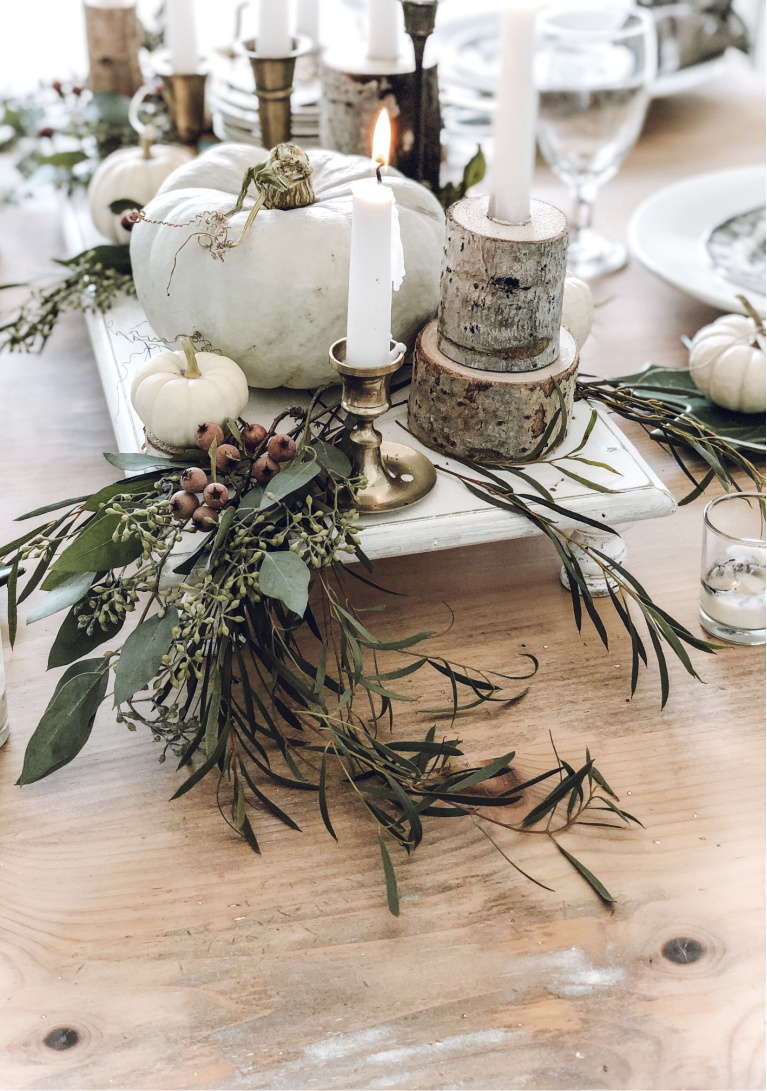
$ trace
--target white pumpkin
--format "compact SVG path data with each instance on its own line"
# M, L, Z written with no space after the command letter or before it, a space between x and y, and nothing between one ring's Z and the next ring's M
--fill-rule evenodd
M199 226L172 227L140 221L131 232L131 257L138 298L155 333L171 344L180 332L196 331L239 364L253 387L308 389L338 379L328 362L328 349L336 339L345 336L352 204L351 183L372 176L371 160L332 151L308 149L315 199L312 205L285 210L261 208L244 242L215 261L203 246L185 243ZM423 186L390 169L385 180L395 193L404 251L405 277L399 290L393 293L392 337L411 346L419 330L435 315L438 306L440 266L444 239L444 216L437 199ZM183 225L205 211L229 212L234 207L246 169L266 160L268 152L248 145L220 144L172 174L145 211L148 219ZM251 186L242 211L231 217L230 238L238 238L256 195Z
M156 438L172 447L193 447L197 427L204 421L222 425L227 418L236 419L243 411L248 401L249 394L247 381L242 371L234 361L223 356L206 352L195 353L190 340L184 338L184 352L167 351L154 356L135 376L131 390L131 401L146 430L149 439Z
M742 315L725 315L697 332L692 341L689 356L690 374L697 388L714 403L727 409L747 413L764 413L767 402L766 393L767 371L762 327L758 327L755 319Z
M588 284L567 272L564 288L562 318L562 324L572 333L579 351L588 337L592 326L594 307L592 294Z
M194 157L194 153L187 148L175 145L155 145L145 142L137 147L121 148L107 156L96 170L90 183L87 196L90 213L94 223L99 232L115 244L128 244L131 235L120 225L120 214L111 213L109 206L115 201L123 199L134 201L141 206L146 205L157 193L161 185L171 173Z

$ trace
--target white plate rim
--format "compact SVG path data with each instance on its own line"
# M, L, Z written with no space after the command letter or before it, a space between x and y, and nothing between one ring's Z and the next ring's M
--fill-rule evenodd
M710 265L702 260L700 248L702 239L715 226L731 216L748 210L764 199L765 168L760 165L748 165L695 175L662 188L643 201L632 215L628 228L628 242L632 253L646 268L677 289L716 309L731 313L735 310L746 313L734 297L743 294L761 315L765 315L765 298L757 293L728 281ZM685 205L692 189L698 195L703 187L709 187L712 195L711 208L719 206L719 211L702 218L693 232L681 235L681 242L689 252L689 274L680 274L675 262L670 266L647 239L648 222L660 213L668 215L669 211ZM733 187L742 186L744 196L732 197L730 206L726 204L727 188ZM747 194L759 192L760 196L755 199ZM724 195L725 205L721 203Z

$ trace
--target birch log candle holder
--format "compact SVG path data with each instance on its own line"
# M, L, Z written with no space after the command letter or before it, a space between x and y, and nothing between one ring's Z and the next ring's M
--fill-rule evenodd
M570 332L561 326L568 235L566 217L555 207L533 200L530 222L517 226L489 219L487 197L469 197L448 209L438 317L421 332L417 341L409 406L410 429L421 441L442 452L481 461L500 462L523 458L534 450L564 400L568 416L572 408L578 363L578 349Z
M89 65L88 87L95 92L115 93L131 98L144 82L139 62L140 33L135 0L85 0L84 7Z
M281 143L289 142L292 135L292 121L291 98L293 88L296 62L299 57L312 52L312 41L303 35L292 39L293 50L285 56L273 57L259 53L257 39L243 42L244 50L250 61L254 76L259 106L259 116L262 146L269 150Z
M434 192L438 191L441 154L440 137L441 125L436 63L416 69L411 50L409 59L401 56L395 61L378 61L362 56L350 61L348 54L325 54L320 65L322 92L320 112L320 145L347 154L369 157L371 136L380 110L385 107L391 120L393 133L391 164L407 176L428 183Z
M390 387L392 375L401 368L404 358L404 345L395 359L379 366L356 367L346 363L346 337L334 342L329 351L331 365L341 375L343 383L341 405L346 413L345 430L342 446L352 465L352 476L366 478L366 485L358 491L356 505L361 512L370 513L390 511L409 506L426 496L436 484L436 471L431 461L424 455L405 445L384 440L373 423L390 408ZM396 342L391 341L392 351L396 350Z

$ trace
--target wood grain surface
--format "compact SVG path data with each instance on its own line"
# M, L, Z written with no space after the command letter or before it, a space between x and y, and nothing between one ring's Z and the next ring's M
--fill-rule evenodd
M22 629L15 651L6 646L12 738L0 754L0 1085L9 1088L760 1088L764 1086L764 821L763 650L740 648L696 658L703 684L673 668L671 700L661 713L656 675L648 672L630 702L628 645L603 609L614 640L607 654L591 629L578 638L554 554L537 538L379 563L378 576L408 595L389 602L379 625L384 633L442 625L449 601L458 619L439 646L485 667L507 670L522 649L538 654L542 667L522 703L465 717L460 731L473 758L517 749L520 771L539 771L549 759L549 729L562 755L577 761L588 744L605 776L647 828L627 833L582 829L565 841L619 899L610 913L543 839L493 831L513 860L557 890L549 894L514 873L470 819L427 823L424 843L409 861L395 857L403 906L398 920L388 914L374 832L340 793L330 802L339 844L330 841L313 800L280 795L304 830L298 835L265 814L259 823L263 854L257 858L223 825L207 783L173 804L167 800L181 780L145 735L128 733L105 707L87 746L75 764L31 788L15 788L26 743L56 682L43 671L57 618ZM67 316L41 358L3 357L0 367L4 459L0 535L12 538L14 516L49 500L94 489L114 476L99 454L113 443L82 319ZM763 157L763 94L751 75L739 69L695 94L655 103L641 142L598 202L597 225L621 235L636 204L661 186L703 170L759 162ZM633 263L595 288L602 306L581 366L602 374L684 362L679 338L715 316ZM630 567L667 609L696 631L702 506L700 500L667 519L643 523L627 533ZM28 279L61 252L55 206L40 200L0 212L0 281ZM685 488L673 462L638 430L626 430L677 497ZM541 170L537 196L562 204L562 188ZM424 680L420 693L431 703L445 687Z

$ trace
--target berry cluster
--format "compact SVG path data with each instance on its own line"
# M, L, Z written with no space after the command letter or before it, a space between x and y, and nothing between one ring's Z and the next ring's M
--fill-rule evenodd
M205 422L198 426L195 438L196 446L209 453L215 443L214 463L217 471L230 472L244 460L251 461L251 475L259 485L265 486L280 472L281 464L292 460L296 453L296 443L291 437L283 434L270 435L261 424L244 424L240 436L244 452L232 443L225 442L225 432L217 423ZM225 484L215 481L209 481L208 476L201 467L189 467L182 473L180 481L181 488L170 497L170 509L173 516L185 523L191 518L196 530L208 530L219 521L219 513L230 501L230 491Z

